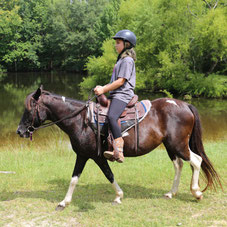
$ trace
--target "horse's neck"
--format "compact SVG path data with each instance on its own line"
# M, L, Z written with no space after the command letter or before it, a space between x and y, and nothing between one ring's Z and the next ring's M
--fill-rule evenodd
M62 96L63 97L57 96L48 96L42 99L44 104L47 108L49 112L49 118L48 120L54 121L59 120L76 111L80 108L81 108L82 104L79 102L75 100L72 105L72 101L68 101Z

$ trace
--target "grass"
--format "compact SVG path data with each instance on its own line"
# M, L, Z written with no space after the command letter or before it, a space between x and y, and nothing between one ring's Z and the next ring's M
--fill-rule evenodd
M54 209L64 197L68 188L76 157L65 136L57 132L48 137L41 134L36 136L32 142L18 138L14 142L6 141L5 145L0 147L0 171L15 171L15 174L0 174L0 226L227 226L226 214L227 208L227 201L224 184L224 192L219 189L217 192L209 190L204 193L204 199L198 202L192 196L190 192L191 168L186 162L184 166L178 195L171 200L164 199L163 194L169 191L172 185L174 170L166 152L162 147L155 150L149 154L138 158L126 158L125 164L112 163L110 164L118 183L124 192L124 198L121 205L113 206L114 192L111 186L97 166L92 160L88 161L74 194L72 202L67 208L60 212ZM225 183L227 179L227 142L221 141L205 142L206 153Z

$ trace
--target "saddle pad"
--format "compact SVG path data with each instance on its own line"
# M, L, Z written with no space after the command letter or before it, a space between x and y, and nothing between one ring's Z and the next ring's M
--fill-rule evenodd
M122 135L135 125L135 107L131 107L133 108L126 108L121 117L120 118ZM136 102L136 106L138 114L138 122L141 122L146 116L150 110L150 109L152 105L150 101L148 100L143 100L137 103ZM100 105L99 114L99 121L101 133L103 135L107 135L108 133L108 118L107 116L108 112L108 108L104 108ZM96 103L92 102L89 102L87 113L87 118L91 124L92 127L95 132L97 131L97 110Z

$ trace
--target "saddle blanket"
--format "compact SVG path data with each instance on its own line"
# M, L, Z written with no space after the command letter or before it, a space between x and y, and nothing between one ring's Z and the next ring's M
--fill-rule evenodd
M136 103L134 107L128 108L126 107L120 118L121 130L122 136L130 129L135 126L135 118L139 124L147 115L150 110L152 105L150 101L148 100L143 100L141 101ZM104 136L108 136L108 118L107 116L108 112L108 108L106 107L100 106L99 109L99 116L100 134ZM89 121L93 129L97 134L97 104L94 102L89 102L87 113L87 118ZM137 109L137 114L136 112Z

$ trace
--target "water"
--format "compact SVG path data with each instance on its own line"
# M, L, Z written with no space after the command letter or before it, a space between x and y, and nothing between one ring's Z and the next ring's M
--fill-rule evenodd
M24 101L26 96L38 88L42 84L45 90L61 95L77 99L83 99L79 93L79 88L78 84L82 81L82 75L59 72L57 73L23 73L0 75L0 147L5 146L9 143L18 143L18 141L22 142L22 140L18 140L18 135L15 133L24 109ZM192 99L191 103L196 106L199 111L201 118L203 129L203 137L205 141L210 140L227 140L227 100ZM52 134L53 128L51 129L44 129L37 133L36 140L41 141L46 136L47 132L50 139L57 136ZM151 100L155 98L152 94L147 93L145 94L139 94L140 99L149 99Z

